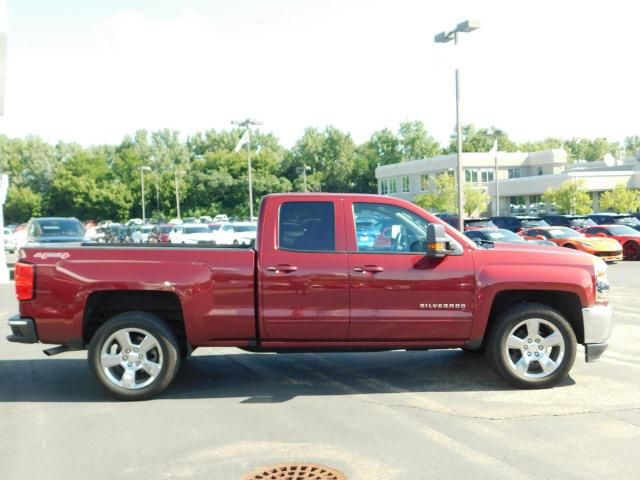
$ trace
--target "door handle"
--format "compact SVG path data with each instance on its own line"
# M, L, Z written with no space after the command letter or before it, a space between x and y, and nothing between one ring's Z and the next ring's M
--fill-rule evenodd
M290 265L286 264L280 264L276 266L269 266L265 269L270 272L276 272L274 273L283 272L288 273L292 272L297 271L297 266Z
M366 265L362 267L354 267L353 270L354 272L363 273L367 272L372 273L378 273L384 271L384 268L380 266L374 265Z

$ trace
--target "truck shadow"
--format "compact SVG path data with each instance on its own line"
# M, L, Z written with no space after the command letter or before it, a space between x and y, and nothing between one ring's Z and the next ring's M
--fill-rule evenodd
M327 353L264 354L238 353L235 349L232 354L195 355L185 362L176 380L158 399L238 398L241 403L279 403L303 396L326 396L415 392L485 392L511 390L510 386L496 375L482 356L451 350L425 352ZM90 376L85 359L56 358L31 360L0 360L0 402L102 402L111 400ZM568 386L576 383L568 377L558 387Z

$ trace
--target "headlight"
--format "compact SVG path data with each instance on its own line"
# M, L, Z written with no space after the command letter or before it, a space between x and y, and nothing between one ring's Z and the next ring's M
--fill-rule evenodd
M610 289L608 281L606 274L607 269L607 265L601 259L597 258L594 262L594 266L596 281L595 289L596 299L595 297L597 303L608 303L609 288Z

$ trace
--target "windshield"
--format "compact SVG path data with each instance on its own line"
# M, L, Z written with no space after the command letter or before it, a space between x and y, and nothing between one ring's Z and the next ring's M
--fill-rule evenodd
M588 218L574 218L569 220L570 225L574 227L581 228L582 228L593 226L597 224L592 220Z
M634 217L628 216L629 217L624 216L626 217L616 217L614 218L614 222L618 224L630 225L635 226L640 225L640 220Z
M508 230L504 229L497 229L494 231L489 231L483 233L485 237L492 241L515 242L524 242L526 241L516 234Z
M546 231L551 238L576 238L583 237L582 234L570 228L562 227L558 227L547 230Z
M235 225L234 228L236 232L256 232L258 228L254 225Z
M209 229L205 226L199 227L201 226L195 226L193 227L185 227L184 229L184 233L187 234L208 233L209 233Z
M541 219L522 219L521 222L522 227L526 228L533 227L550 226L547 222Z
M640 236L640 232L626 225L618 225L620 226L616 226L608 227L607 229L611 235L627 235Z
M52 219L50 220L39 220L34 223L34 236L39 237L66 237L75 238L84 236L84 231L79 221L70 219Z
M465 225L469 227L480 228L480 227L493 228L498 227L490 220L465 220Z

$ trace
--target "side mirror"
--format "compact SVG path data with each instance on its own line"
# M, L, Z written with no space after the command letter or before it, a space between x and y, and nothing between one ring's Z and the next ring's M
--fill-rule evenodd
M546 237L542 235L537 235L535 238L538 240L546 240Z
M608 236L604 233L602 232L598 232L596 236L598 237L602 237L606 238Z
M444 225L430 223L427 227L426 252L426 256L432 258L442 258L449 253L448 245L449 241L445 233Z

